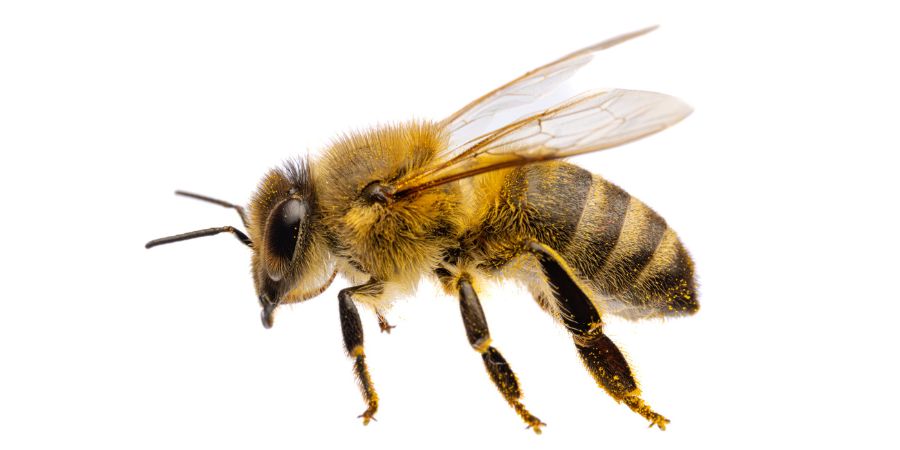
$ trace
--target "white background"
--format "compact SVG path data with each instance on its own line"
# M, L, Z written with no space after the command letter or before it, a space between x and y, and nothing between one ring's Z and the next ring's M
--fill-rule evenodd
M542 2L499 5L464 2L320 6L286 2L34 2L4 2L0 9L0 178L3 208L0 337L0 448L486 448L675 448L857 446L896 447L897 257L897 184L898 15L865 2L726 5L722 2ZM145 251L143 244L153 237L240 222L232 211L171 195L178 188L245 203L264 171L297 154L315 153L337 133L410 118L441 118L487 90L576 48L651 24L663 25L658 31L604 53L566 87L566 94L597 86L665 91L695 106L695 114L671 130L625 147L576 159L652 205L679 233L697 261L703 308L694 318L636 324L608 318L608 332L630 356L648 402L673 421L662 433L604 394L583 370L569 339L518 287L502 286L481 294L495 342L521 378L526 405L549 425L541 437L528 431L496 391L467 343L455 299L438 294L429 283L389 314L395 333L382 336L371 313L363 312L370 368L383 402L376 422L364 428L356 417L364 408L342 346L335 299L342 281L314 300L279 312L274 329L264 331L248 271L249 251L227 235Z

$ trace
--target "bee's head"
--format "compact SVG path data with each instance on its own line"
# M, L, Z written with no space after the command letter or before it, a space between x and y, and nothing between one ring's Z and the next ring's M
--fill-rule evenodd
M322 236L314 186L311 179L309 166L305 159L287 162L283 167L271 170L263 179L250 204L248 229L254 250L252 264L255 285L262 311L263 324L268 328L272 326L272 314L277 305L305 300L324 290L321 286L329 282L328 275L333 274Z
M235 227L227 226L194 231L153 240L146 244L146 248L227 232L234 234L241 242L253 248L252 269L257 295L261 305L263 323L267 328L272 326L273 313L279 304L299 302L315 296L324 291L335 277L331 256L326 245L319 218L315 192L308 163L303 159L286 163L283 167L270 171L264 178L249 207L249 214L240 206L201 195L180 191L175 194L195 198L237 210L248 232L249 237Z

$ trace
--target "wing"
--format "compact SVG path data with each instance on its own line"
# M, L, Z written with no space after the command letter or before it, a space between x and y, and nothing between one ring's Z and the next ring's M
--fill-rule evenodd
M450 152L463 144L458 137L473 137L479 134L479 128L484 125L498 112L512 108L523 106L541 98L569 78L578 70L592 60L595 53L650 32L658 27L655 26L621 35L571 53L557 60L533 70L473 101L441 122L441 126L451 135Z
M488 134L449 160L440 161L398 181L395 195L403 196L461 179L500 169L559 159L618 146L658 132L678 122L691 113L691 107L674 97L654 92L617 89L584 94L543 112L515 122Z

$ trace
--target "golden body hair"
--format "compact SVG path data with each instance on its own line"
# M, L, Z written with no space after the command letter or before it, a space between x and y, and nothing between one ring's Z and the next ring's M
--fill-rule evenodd
M550 289L533 261L535 257L523 251L523 243L534 239L554 249L570 264L584 284L590 287L599 310L632 319L690 314L697 310L692 261L680 241L664 220L644 204L611 183L572 164L556 161L497 171L449 183L444 186L386 204L366 202L359 193L373 181L388 184L429 163L447 144L437 123L413 122L347 135L334 143L311 166L323 220L316 240L329 242L329 255L318 260L335 260L339 273L359 283L370 277L385 282L384 292L376 297L365 297L368 303L384 313L399 293L407 293L424 277L433 277L436 268L505 280L518 280L526 284L543 306ZM312 291L321 280L322 274L297 287L301 291Z
M522 282L541 306L569 331L580 357L599 387L662 430L669 420L654 411L641 399L639 387L622 352L603 332L603 314L611 313L630 319L687 315L698 311L693 262L679 239L657 213L613 184L561 159L614 147L658 132L690 115L691 107L672 97L654 92L618 89L589 92L484 134L478 127L503 109L531 104L592 59L595 53L651 31L652 27L616 37L572 53L536 69L480 97L440 122L413 121L345 135L332 142L317 159L291 161L265 175L246 212L241 206L196 194L178 193L238 210L248 234L230 226L204 229L149 241L146 248L227 232L252 249L251 267L264 327L272 327L277 307L313 298L324 292L339 273L352 284L337 294L343 341L368 408L361 416L365 425L374 417L380 402L366 364L362 325L356 303L373 308L383 332L394 328L382 317L394 299L411 293L422 278L437 279L448 294L457 296L468 342L481 357L488 375L508 403L529 427L538 433L544 424L522 405L518 378L492 341L476 289L481 279Z
M343 137L334 142L314 165L313 175L318 191L322 213L323 232L332 244L331 250L337 259L339 271L352 280L364 281L368 276L384 281L389 295L408 291L441 260L444 249L451 246L465 219L460 207L464 202L457 185L448 185L411 197L387 203L370 202L360 196L365 187L374 182L391 183L408 173L431 163L438 150L446 147L446 136L433 123L413 122L402 125L389 126ZM386 308L387 299L377 302Z

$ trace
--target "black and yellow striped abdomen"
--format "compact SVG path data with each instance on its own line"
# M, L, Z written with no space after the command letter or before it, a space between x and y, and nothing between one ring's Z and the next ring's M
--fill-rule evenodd
M691 314L698 310L692 260L675 233L667 225L664 219L643 203L612 183L577 166L562 162L526 166L511 170L504 175L492 206L481 218L479 239L488 267L499 267L507 262L513 248L526 239L534 239L555 249L593 292L604 311L632 319Z

